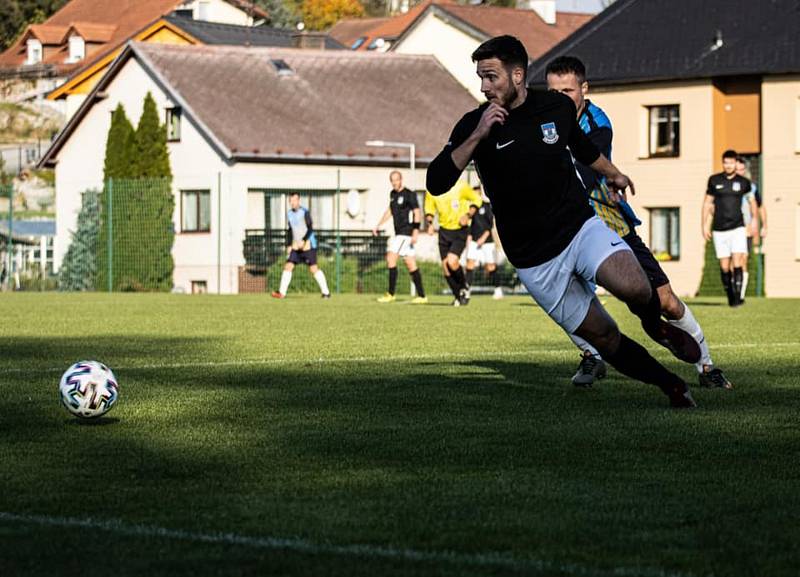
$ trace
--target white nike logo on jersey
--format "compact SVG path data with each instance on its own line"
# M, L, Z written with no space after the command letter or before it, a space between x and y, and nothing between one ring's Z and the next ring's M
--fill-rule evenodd
M496 149L499 150L508 146L514 142L514 140L509 141L501 145L499 142L496 145Z

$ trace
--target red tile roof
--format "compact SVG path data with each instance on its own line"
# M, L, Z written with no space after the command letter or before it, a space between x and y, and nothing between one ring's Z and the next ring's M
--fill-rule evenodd
M369 31L389 20L391 18L385 17L383 18L347 18L339 20L334 26L329 29L328 35L347 47L351 47L356 40L367 35Z
M483 5L474 6L457 4L454 0L425 0L406 13L380 22L374 26L366 26L360 29L358 36L352 37L351 41L339 40L346 45L351 45L356 38L363 36L367 38L358 50L366 50L370 43L379 38L391 41L395 40L407 32L416 21L429 9L441 10L465 23L487 38L503 34L511 34L520 39L526 47L530 58L534 59L545 52L591 19L594 15L558 12L555 25L548 24L534 11ZM331 29L331 36L344 30L355 29L358 19L344 19Z
M73 26L78 27L93 38L83 37L90 42L96 42L105 44L98 50L88 55L86 59L74 64L68 64L64 62L67 52L66 48L56 51L46 52L41 65L54 67L59 74L67 73L89 66L118 47L161 17L171 12L182 4L181 0L71 0L44 23L30 26L28 31L16 42L0 55L0 68L14 69L23 65L27 55L26 40L32 34L48 45L66 42L66 33ZM243 0L225 0L239 8L250 12L250 3ZM267 13L257 7L252 13L258 17L268 17ZM61 42L53 41L61 33ZM48 38L46 43L39 35Z

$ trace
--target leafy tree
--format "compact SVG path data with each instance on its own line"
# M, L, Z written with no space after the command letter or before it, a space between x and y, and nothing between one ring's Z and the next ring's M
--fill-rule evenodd
M97 277L98 245L101 227L100 210L100 204L101 192L94 190L87 190L82 195L82 205L77 220L77 230L71 233L71 241L59 270L58 281L59 290L68 291L86 291L95 290Z
M299 3L292 0L254 0L256 5L266 10L270 14L269 25L277 28L290 29L294 29L297 23L302 19L299 8Z
M0 46L0 50L4 50L13 43L29 24L42 22L48 18L66 4L68 0L0 0Z
M301 7L304 22L307 28L311 30L321 30L329 28L338 21L343 18L354 17L362 17L365 13L362 4L357 0L303 0Z

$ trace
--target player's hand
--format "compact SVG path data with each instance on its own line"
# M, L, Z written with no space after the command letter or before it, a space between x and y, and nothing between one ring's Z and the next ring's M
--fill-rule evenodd
M468 225L469 221L469 217L466 215L462 215L459 219L459 225L463 227Z
M614 194L624 194L626 187L630 189L631 194L635 195L635 188L632 180L622 173L618 173L612 177L607 177L607 183L609 190L612 194L612 199ZM624 201L626 197L622 197ZM614 201L618 203L618 200Z
M434 228L432 223L429 223L427 227L426 231L429 236L433 236L435 233Z
M495 103L491 103L484 111L474 132L475 135L481 140L487 137L492 127L496 124L503 125L508 115L508 111L501 106Z
M301 248L301 250L305 252L305 251L309 251L311 249L311 245L310 240L306 240L302 243Z
M704 228L703 232L703 236L706 241L710 241L712 237L711 229L709 228Z
M378 231L377 227L374 227L372 230L372 235L374 236L378 236Z
M760 237L765 238L763 237L767 237L767 227L765 226L760 229Z

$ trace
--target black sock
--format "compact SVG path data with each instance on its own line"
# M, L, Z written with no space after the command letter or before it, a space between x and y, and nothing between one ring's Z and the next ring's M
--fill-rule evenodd
M410 273L410 275L415 286L416 292L418 297L425 298L425 294L423 286L422 279L419 269L417 269Z
M459 289L460 288L456 282L453 278L452 275L446 275L445 278L450 288L454 295L454 296L458 297Z
M604 359L621 373L645 383L656 385L665 392L673 390L679 385L684 383L682 379L667 369L648 353L646 349L625 335L621 333L620 344L616 351L612 355L605 351L600 351Z
M661 317L661 309L660 300L657 291L653 288L651 291L651 296L649 300L645 305L633 304L628 304L629 309L640 319L643 327L647 330L657 326Z
M737 304L742 302L741 295L743 280L743 268L739 267L733 269L733 289L735 300Z
M456 270L451 270L451 277L454 281L457 287L456 291L454 292L455 296L459 296L460 290L464 289L466 284L463 270L459 265Z
M497 270L495 269L488 273L489 278L491 285L495 287L495 288L500 286L498 274L497 276Z
M465 281L467 285L467 286L471 286L473 284L474 276L474 270L472 269L467 269L465 273Z
M396 292L396 287L397 283L398 273L397 267L392 267L388 269L389 271L389 291L388 289L389 294L394 295Z
M733 306L735 303L733 292L733 284L732 275L731 271L724 271L720 269L721 278L723 286L725 290L728 300L729 305Z

